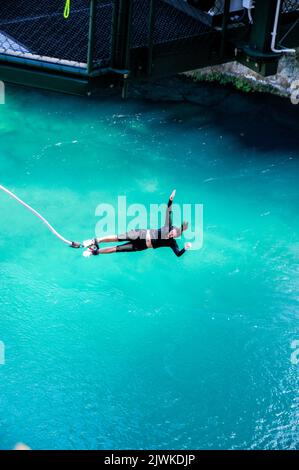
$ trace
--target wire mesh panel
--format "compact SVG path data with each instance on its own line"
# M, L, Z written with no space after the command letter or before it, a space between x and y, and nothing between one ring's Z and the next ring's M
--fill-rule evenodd
M154 35L154 43L161 44L170 41L177 41L175 40L190 38L204 34L211 31L211 27L203 22L201 20L200 11L197 12L197 17L194 16L195 13L193 8L188 5L184 0L175 0L169 1L161 0L157 0L157 8L156 21ZM192 13L190 13L190 8L192 8Z
M196 37L211 31L211 26L205 22L201 11L191 6L184 0L155 0L155 5L153 39L154 45L167 43L181 39ZM150 33L149 22L151 7L151 0L133 0L133 15L132 22L131 43L133 48L140 47L148 45L149 37Z
M282 4L281 25L279 31L277 43L281 48L288 47L298 47L298 37L299 15L299 0L284 0ZM287 27L285 26L287 20Z
M69 65L82 68L86 67L88 44L89 16L89 0L72 0L70 17L66 20L63 15L65 0L49 0L45 1L37 0L1 0L0 7L0 54L26 59L39 60L60 65Z
M220 0L212 1L208 3L196 2L188 2L184 0L164 0L165 2L191 17L208 25L212 25L212 18L223 13L223 2Z
M131 46L134 48L145 46L147 46L149 41L149 26L150 4L150 0L132 0L132 14L131 37Z
M97 0L96 5L95 31L94 62L94 67L105 67L110 65L112 52L112 32L114 17L115 9L118 3L118 0Z
M295 11L299 11L299 0L284 0L283 3L282 8L282 12L285 13L291 13Z

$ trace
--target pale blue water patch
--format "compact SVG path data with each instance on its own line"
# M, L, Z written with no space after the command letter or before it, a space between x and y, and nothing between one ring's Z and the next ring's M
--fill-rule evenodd
M186 104L153 103L131 100L126 103L114 100L96 101L23 89L8 88L6 105L0 107L0 181L39 210L67 237L83 240L94 235L96 206L102 202L116 204L118 195L126 195L129 203L165 203L173 187L177 189L177 203L204 203L204 247L177 259L169 249L84 259L79 252L64 246L37 220L5 195L0 193L0 338L6 345L6 364L0 367L0 448L10 448L20 440L36 449L207 448L298 448L298 366L291 363L291 342L298 338L298 147L299 137L298 110L282 101L255 95L246 96L233 92L211 108ZM221 97L222 90L211 86L210 92Z

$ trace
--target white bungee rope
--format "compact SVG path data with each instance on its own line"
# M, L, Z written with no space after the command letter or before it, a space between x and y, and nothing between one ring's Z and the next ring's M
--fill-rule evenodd
M38 212L29 205L22 200L13 193L6 188L4 186L0 185L0 190L7 194L14 199L24 207L32 213L42 221L55 236L61 240L61 241L74 248L79 248L81 247L81 243L68 240L58 233L50 223Z

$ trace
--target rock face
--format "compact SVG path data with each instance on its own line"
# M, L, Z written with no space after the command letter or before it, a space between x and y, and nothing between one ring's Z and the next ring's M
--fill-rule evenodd
M218 66L201 69L197 71L189 72L186 75L192 78L196 81L217 81L221 83L232 83L238 88L244 91L254 91L269 92L281 96L290 98L292 91L291 87L293 82L299 79L299 48L296 55L283 55L280 60L277 74L269 77L263 77L239 63L233 62Z

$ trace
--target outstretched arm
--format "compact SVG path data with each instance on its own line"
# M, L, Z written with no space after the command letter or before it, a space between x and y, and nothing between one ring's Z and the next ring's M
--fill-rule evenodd
M167 208L166 213L165 222L164 226L166 226L170 232L170 229L171 231L173 225L172 208L173 199L174 199L176 192L176 190L174 190L171 194L169 199Z
M173 251L177 257L181 257L185 252L186 251L185 248L184 248L180 250L178 245L176 241L174 239L173 242L171 246L171 247Z
M175 253L177 257L181 257L185 252L191 248L191 243L186 243L183 249L180 250L178 245L176 241L174 240L173 244L171 246L172 249L174 253Z

